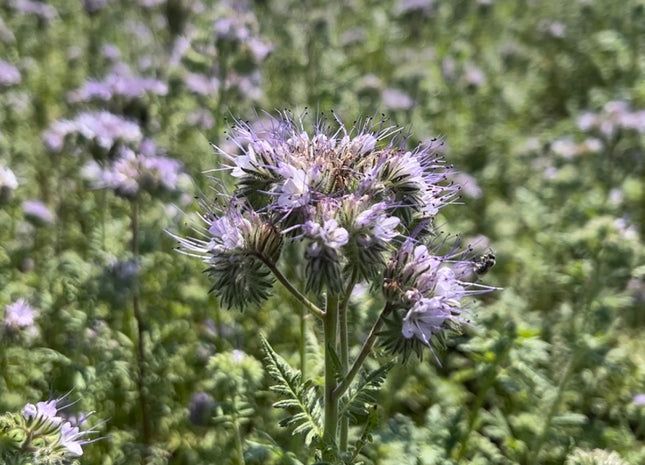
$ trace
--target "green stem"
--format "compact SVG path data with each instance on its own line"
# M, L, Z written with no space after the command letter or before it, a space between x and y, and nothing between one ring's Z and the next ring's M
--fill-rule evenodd
M499 351L493 365L489 366L483 381L482 386L478 393L477 397L471 409L466 430L462 435L459 445L459 450L457 456L457 464L462 461L468 449L467 445L470 435L474 429L476 422L484 402L486 395L495 382L498 372L498 368L504 363L513 344L513 340L507 340L500 354Z
M338 423L338 397L333 393L336 386L336 375L332 351L336 349L337 343L338 309L338 297L330 293L327 297L327 302L325 316L323 321L324 325L325 361L325 367L324 380L325 384L324 403L324 420L323 441L326 447L333 447L336 443L336 439ZM323 458L328 458L323 453Z
M325 312L310 301L299 290L294 287L291 283L273 263L265 257L261 255L257 255L260 260L266 265L282 285L302 304L313 314L319 319L324 320L325 316Z
M136 359L138 372L137 381L137 385L139 396L139 401L142 419L142 441L146 450L144 457L147 455L148 448L151 443L151 433L152 429L148 406L148 402L145 385L146 373L144 338L145 340L144 318L139 303L138 288L133 295L133 309L137 335L137 344ZM134 259L138 264L138 202L136 199L131 202L131 216L132 238L131 250Z
M306 382L306 312L304 308L300 311L300 343L299 347L300 357L300 365L301 379Z
M243 450L242 440L240 432L240 425L238 419L236 402L235 401L235 395L233 401L233 412L231 416L233 425L234 433L235 446L237 458L237 465L245 465Z
M353 273L342 300L339 309L339 324L340 346L340 358L342 370L341 376L344 378L347 373L349 365L349 349L348 334L347 309L350 297L356 283L357 279L356 273ZM345 452L347 448L348 439L349 421L348 417L340 418L340 430L339 447L341 451Z
M335 389L333 394L337 398L343 395L349 387L360 369L363 363L369 354L375 342L379 331L384 321L384 317L390 313L392 309L389 303L386 303L378 318L371 329L367 338L364 342L360 352L349 371L340 384Z
M571 375L573 374L576 363L576 356L575 354L570 357L558 386L556 395L545 418L541 432L535 439L532 446L529 450L528 463L532 465L537 463L538 457L545 440L553 419L558 409L563 396L566 385Z

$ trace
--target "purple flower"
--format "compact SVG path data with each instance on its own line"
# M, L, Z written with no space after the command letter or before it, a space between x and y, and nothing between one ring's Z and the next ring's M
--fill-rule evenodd
M16 328L24 328L33 327L35 318L39 313L29 305L26 300L21 298L15 302L5 307L4 324L9 327Z
M207 424L209 417L213 415L213 410L216 404L212 396L205 392L199 392L192 395L189 407L189 421L193 424L199 426L203 426Z
M167 94L168 89L166 84L156 79L133 76L126 65L115 65L111 72L101 81L89 81L79 89L68 94L68 100L73 103L94 100L108 101L114 98L119 98L129 101L141 98L147 94L159 95L162 96Z
M429 14L435 9L434 0L398 0L396 7L396 12L399 14L406 14L410 13L424 15L424 16Z
M58 400L51 400L44 402L39 402L35 405L30 403L26 404L23 410L23 415L26 420L42 421L46 421L54 425L58 425L63 422L63 418L57 415L58 412L57 405Z
M312 221L307 221L303 226L304 235L309 238L319 240L324 247L335 249L339 249L348 242L349 236L347 230L339 226L338 222L334 219L327 220L321 225Z
M395 230L401 221L398 217L392 216L388 216L386 212L388 208L386 202L377 202L356 216L355 225L356 229L361 230L365 230L371 240L386 242L390 242L399 233Z
M87 112L79 114L74 120L57 120L43 134L43 140L48 149L54 152L61 152L64 146L65 138L71 134L77 134L106 150L110 149L119 141L127 143L139 143L142 138L142 133L138 124L122 117L105 111Z
M105 166L100 165L94 161L89 162L83 169L84 177L90 181L93 187L111 189L118 195L129 198L135 197L141 189L151 192L159 190L172 191L176 189L182 165L176 160L166 157L156 155L142 144L144 150L137 153L128 148L122 148L117 159Z
M207 231L213 236L209 245L209 252L231 251L243 247L245 243L244 236L250 232L251 224L248 220L235 214L221 217L214 220Z
M0 190L5 190L12 191L16 189L19 185L17 179L15 175L11 169L7 167L6 168L0 165Z
M456 252L441 256L421 245L423 239L433 234L432 222L440 208L452 202L459 188L448 179L452 172L435 150L442 145L431 142L408 151L400 128L387 126L383 121L365 120L348 129L334 114L329 120L322 118L307 126L303 117L297 119L286 112L260 128L240 121L232 128L226 149L218 148L236 185L232 193L222 192L221 201L232 200L229 206L203 200L201 217L205 224L194 228L199 237L179 238L180 248L186 254L202 258L209 266L208 270L215 281L213 290L230 303L239 304L241 297L232 298L232 294L255 294L258 303L271 283L259 276L278 264L283 243L304 242L303 246L294 248L302 255L306 277L305 291L339 293L350 282L387 277L401 291L385 293L388 301L396 302L408 313L405 334L418 336L425 344L435 327L425 327L436 320L430 310L446 313L441 323L461 322L459 299L484 291L465 280L473 273L473 261L462 260ZM241 275L251 269L255 259L260 261L253 270L263 285L255 288L254 280ZM388 265L388 256L393 256L393 265Z
M440 254L438 249L441 243L431 250L425 245L416 245L411 241L406 241L386 269L384 277L384 291L387 300L402 309L405 314L402 320L401 332L406 339L419 341L425 345L431 347L432 337L447 329L453 329L470 324L468 319L469 313L460 302L467 297L491 291L495 289L469 280L476 279L476 261L461 258L470 251L457 251L456 246L446 253Z
M111 0L83 0L83 6L85 10L89 13L94 13L104 8Z
M414 104L414 100L406 93L398 89L391 88L387 88L383 90L382 96L383 102L386 107L391 110L407 110L411 108Z
M38 224L49 224L54 221L54 217L52 213L46 205L42 202L38 200L28 200L23 202L22 207L25 217Z
M28 403L23 410L23 416L27 422L27 426L29 430L30 441L38 439L44 441L45 445L55 437L55 441L51 446L54 450L61 449L64 454L70 454L73 456L81 456L83 453L82 446L95 441L86 439L87 436L95 432L95 427L82 431L80 430L80 426L84 423L91 414L83 416L73 424L60 414L60 411L68 406L60 406L66 396L61 397L61 398L35 404Z
M635 111L631 110L629 104L624 101L610 101L605 104L601 112L597 113L587 112L583 113L578 119L578 126L581 130L586 132L595 131L607 138L613 137L619 129L627 129L641 133L645 133L645 110Z
M21 13L35 15L46 21L50 21L56 17L58 13L54 7L46 3L33 0L14 0L10 2L10 6L17 11Z
M633 397L633 403L638 406L645 406L645 393L640 393L642 394L638 394Z
M9 63L3 60L0 60L0 87L6 87L20 83L21 77L20 71L16 67Z
M198 95L211 96L216 95L220 85L219 80L213 77L209 77L205 75L197 73L187 73L183 80L188 89Z

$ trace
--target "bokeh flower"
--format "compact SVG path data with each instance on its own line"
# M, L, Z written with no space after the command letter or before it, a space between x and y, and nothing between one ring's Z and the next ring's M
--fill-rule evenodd
M54 152L62 152L66 138L71 135L77 135L105 150L110 150L118 142L137 144L143 139L141 129L137 123L106 111L97 112L83 112L72 120L58 120L52 123L49 128L43 134L43 140L48 149Z
M28 328L33 326L38 312L24 299L21 298L5 307L4 320L5 326L13 328Z
M19 70L13 65L3 60L0 60L0 87L6 87L20 83L21 78L21 74Z
M127 147L122 147L118 156L115 160L101 165L95 161L91 161L83 168L84 177L89 180L92 186L96 188L107 188L113 190L117 195L128 198L135 198L141 189L150 192L164 191L171 192L175 190L181 173L181 163L171 158L155 154L154 151L142 146L138 153Z
M23 213L28 220L37 225L51 224L54 220L54 215L42 201L38 200L25 200L22 204Z

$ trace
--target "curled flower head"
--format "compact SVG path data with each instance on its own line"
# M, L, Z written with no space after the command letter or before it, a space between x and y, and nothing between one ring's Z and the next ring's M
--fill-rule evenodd
M407 240L389 263L384 274L383 291L386 298L394 310L388 322L390 329L385 338L384 345L390 352L403 353L405 358L412 349L419 353L419 344L432 348L436 337L441 335L445 330L457 330L464 325L470 325L470 312L462 304L462 300L466 297L491 291L495 288L477 283L477 261L463 258L471 252L469 248L460 252L455 244L447 253L441 253L445 240L430 247ZM403 341L397 334L403 335Z
M200 237L183 238L174 236L180 242L180 251L188 255L199 257L207 264L207 271L213 281L212 293L219 297L224 305L244 309L250 304L256 304L268 299L273 281L266 263L273 264L279 255L282 244L282 237L272 225L264 222L258 214L240 205L239 202L232 201L224 211L218 212L211 210L200 218L206 225L194 228Z

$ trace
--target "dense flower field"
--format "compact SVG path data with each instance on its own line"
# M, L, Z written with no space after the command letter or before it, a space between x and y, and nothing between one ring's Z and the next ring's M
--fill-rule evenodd
M645 65L645 4L639 0L455 0L319 1L273 0L5 0L0 5L0 459L7 464L395 464L639 465L645 462Z

